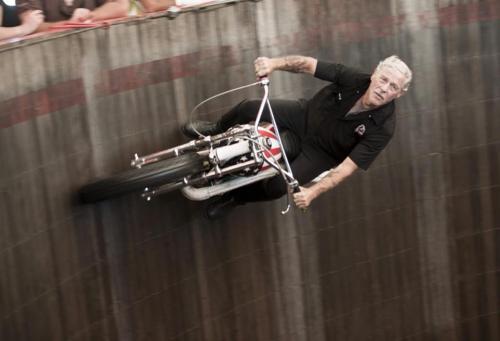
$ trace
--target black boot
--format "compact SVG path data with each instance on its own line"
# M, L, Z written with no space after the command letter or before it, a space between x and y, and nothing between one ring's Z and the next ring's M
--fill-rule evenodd
M231 193L226 193L215 200L208 205L206 211L208 218L212 220L219 219L225 216L231 212L235 207L243 204L237 200L235 196Z
M200 137L199 134L205 135L206 136L211 135L215 135L223 132L221 128L219 127L218 123L215 123L207 121L196 120L194 121L185 123L181 128L182 133L186 136L190 138L196 138Z

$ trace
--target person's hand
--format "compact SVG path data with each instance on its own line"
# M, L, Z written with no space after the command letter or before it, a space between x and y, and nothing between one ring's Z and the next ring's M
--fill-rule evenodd
M311 189L310 188L300 187L300 191L293 194L293 199L297 207L302 209L305 210L316 197L316 193Z
M91 10L84 8L78 8L74 10L74 11L71 18L68 20L71 22L87 23L91 23L93 19Z
M22 18L22 22L23 34L26 35L33 33L43 22L44 20L44 16L42 11L40 10L34 10L27 12Z
M265 57L259 57L254 61L255 71L257 79L268 76L275 70L273 59Z

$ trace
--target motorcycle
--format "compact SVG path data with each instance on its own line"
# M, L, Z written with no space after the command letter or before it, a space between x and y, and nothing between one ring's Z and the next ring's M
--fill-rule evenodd
M262 78L257 82L218 94L198 104L191 113L208 101L231 92L254 86L263 87L263 95L254 123L233 126L223 133L211 136L205 136L197 131L199 138L178 146L143 156L135 155L131 162L131 169L107 178L98 180L82 187L80 191L81 201L85 203L97 202L133 192L141 192L141 197L148 201L159 195L180 189L183 195L189 199L197 201L204 200L280 174L287 184L290 193L299 191L299 185L292 172L287 155L280 133L276 124L269 97L269 78ZM270 112L271 122L262 122L261 118L266 106ZM290 198L288 194L286 208L280 213L285 214L290 210Z

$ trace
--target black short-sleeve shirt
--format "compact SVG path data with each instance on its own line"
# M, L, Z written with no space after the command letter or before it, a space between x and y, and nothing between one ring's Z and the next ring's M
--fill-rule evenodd
M318 146L340 163L347 157L351 158L358 167L367 170L371 164L392 138L395 129L394 100L378 108L368 111L354 114L346 115L356 102L366 91L370 84L370 74L364 73L343 65L318 61L315 77L331 82L331 84L323 88L312 98L308 102L308 134L311 142Z

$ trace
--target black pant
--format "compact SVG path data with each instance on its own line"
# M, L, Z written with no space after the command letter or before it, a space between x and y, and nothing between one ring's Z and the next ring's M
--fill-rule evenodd
M307 124L307 107L304 102L295 100L271 100L271 105L275 118L277 124L280 131L285 129L295 134L299 139L301 146L301 152L290 164L294 176L302 186L312 180L321 173L337 165L333 158L326 153L308 139ZM287 186L281 174L277 176L237 189L233 193L238 201L243 202L271 200L278 198L287 193ZM256 119L261 100L253 100L251 101L244 101L240 103L223 116L218 123L223 130L227 130L232 126L236 124L244 124ZM267 106L262 117L262 121L271 122Z

